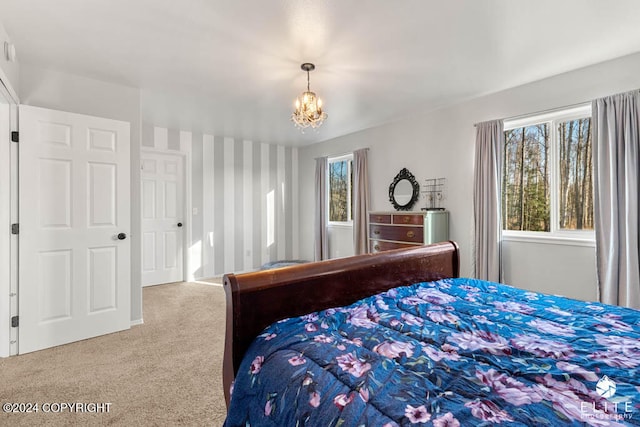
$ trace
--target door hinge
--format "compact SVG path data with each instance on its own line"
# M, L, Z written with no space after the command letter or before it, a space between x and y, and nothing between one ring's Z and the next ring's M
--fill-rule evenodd
M18 327L19 325L19 316L13 316L11 319L11 327Z
M11 141L14 142L18 143L19 141L19 132L17 131L12 131L11 134Z
M19 224L17 223L13 223L15 224L11 224L11 234L16 235L20 234L19 233Z

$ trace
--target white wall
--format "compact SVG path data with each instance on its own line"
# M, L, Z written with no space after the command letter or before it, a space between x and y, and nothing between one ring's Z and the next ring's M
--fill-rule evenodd
M301 255L304 258L313 256L313 232L314 158L321 156L337 156L360 148L369 147L369 165L371 200L371 210L394 210L388 198L388 188L393 179L401 169L406 167L421 184L427 178L447 177L448 181L448 198L443 205L451 211L450 224L450 236L461 244L463 261L468 260L471 214L465 204L471 196L466 170L473 169L473 151L469 151L463 138L456 138L448 134L451 130L447 128L450 120L445 111L441 111L403 123L397 123L366 130L305 148L300 149L300 190L301 206L300 221ZM463 263L463 274L469 275L470 266ZM416 209L426 206L425 201L420 199ZM335 246L335 242L330 242L330 247Z
M333 156L364 147L369 147L372 210L385 210L392 209L387 196L389 184L400 169L406 166L421 183L426 178L446 177L448 181L447 199L443 205L450 211L450 239L458 241L461 251L461 275L468 276L472 275L473 185L474 147L475 135L474 123L500 118L507 118L580 103L604 96L640 87L640 54L635 54L497 93L484 96L450 107L416 115L400 121L348 135L300 149L300 245L302 257L311 257L313 253L313 230L314 158L325 155ZM595 252L592 248L577 248L573 246L556 246L552 253L546 245L528 243L506 245L505 264L506 282L520 286L542 290L551 289L556 293L592 300L595 295L596 279L594 274ZM523 270L521 262L534 267ZM550 271L558 272L552 278L546 274ZM474 78L471 70L468 77Z
M293 234L297 232L298 214L298 190L294 188L298 167L298 149L189 131L161 128L144 123L142 146L158 148L159 144L157 135L164 135L162 146L174 151L188 145L191 151L191 223L192 239L188 248L191 257L187 275L196 279L254 270L269 261L298 258L297 238Z
M329 256L330 259L340 258L354 255L355 253L353 242L353 226L337 225L328 225ZM306 258L310 260L314 258Z
M140 244L141 223L140 216L140 171L139 166L140 156L140 89L114 84L79 76L25 65L21 63L19 93L21 103L41 107L126 121L130 123L131 184L131 320L135 323L142 321L142 301Z
M504 282L528 290L562 295L576 299L592 301L597 300L596 277L595 246L575 246L550 243L535 243L512 241L503 241L503 250ZM539 267L544 264L544 268Z
M0 78L8 88L13 97L17 97L17 93L19 82L19 63L17 59L15 62L10 62L6 60L4 52L4 42L12 43L1 21L0 23ZM16 57L19 58L19 52L16 52Z

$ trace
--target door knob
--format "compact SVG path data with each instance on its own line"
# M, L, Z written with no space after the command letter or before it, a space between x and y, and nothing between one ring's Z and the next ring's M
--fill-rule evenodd
M125 240L126 238L126 234L124 233L119 233L117 236L118 240Z
M180 222L178 222L177 225L178 227L182 227L184 225Z

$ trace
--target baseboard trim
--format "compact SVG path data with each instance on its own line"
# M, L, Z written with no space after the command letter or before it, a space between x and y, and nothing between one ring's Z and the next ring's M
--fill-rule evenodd
M142 325L144 322L142 318L134 320L132 320L130 324L130 326L133 326Z

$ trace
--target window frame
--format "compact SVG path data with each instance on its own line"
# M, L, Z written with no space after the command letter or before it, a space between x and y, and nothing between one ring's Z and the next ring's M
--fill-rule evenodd
M326 176L327 181L326 185L327 191L327 217L329 226L353 226L352 207L352 183L353 152L351 153L328 158L327 167L328 168ZM330 197L331 193L330 182L330 171L332 163L342 162L343 161L347 161L347 175L349 178L347 181L347 221L331 221L330 216L330 204L331 202Z
M558 204L560 167L559 154L558 127L559 123L589 117L593 121L591 103L575 106L517 118L504 120L503 125L503 133L515 129L545 123L549 123L550 147L548 161L551 165L549 180L549 185L551 189L549 202L550 214L550 231L502 230L503 240L526 242L533 242L557 244L571 244L579 246L595 246L595 230L568 230L559 228L559 208ZM502 206L502 190L499 200ZM502 219L499 225L502 229ZM591 141L593 146L593 134Z

